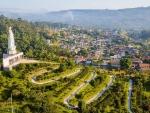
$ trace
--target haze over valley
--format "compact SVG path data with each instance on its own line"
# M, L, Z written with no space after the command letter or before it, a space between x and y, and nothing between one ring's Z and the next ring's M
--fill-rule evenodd
M25 20L32 21L42 21L61 22L66 24L73 25L82 27L97 28L114 28L133 29L146 29L150 27L150 7L140 7L138 8L130 8L114 10L108 10L110 9L102 10L98 10L89 9L91 10L86 9L84 10L80 9L76 10L67 10L59 11L35 13L30 12L17 9L0 9L0 14L8 17L18 19L16 18L21 18Z

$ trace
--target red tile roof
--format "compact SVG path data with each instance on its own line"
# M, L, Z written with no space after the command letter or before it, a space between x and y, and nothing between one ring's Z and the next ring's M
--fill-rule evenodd
M65 56L60 56L60 58L68 58Z
M85 61L85 58L75 58L75 60L81 61Z
M150 64L145 63L141 63L140 62L139 67L150 67Z

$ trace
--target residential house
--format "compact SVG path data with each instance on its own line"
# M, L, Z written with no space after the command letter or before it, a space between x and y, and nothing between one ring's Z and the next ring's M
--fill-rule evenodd
M76 65L77 64L78 64L84 61L86 61L86 59L82 57L79 57L75 58Z
M132 58L133 65L134 64L139 64L143 62L139 59L137 58Z
M138 64L136 68L137 68L138 71L146 71L150 70L150 64L146 63L141 63L139 64Z
M110 64L112 68L120 68L120 59L118 58L111 58Z

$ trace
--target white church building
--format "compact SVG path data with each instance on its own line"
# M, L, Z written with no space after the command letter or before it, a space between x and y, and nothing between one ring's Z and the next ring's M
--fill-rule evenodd
M7 54L3 54L3 67L4 71L8 71L12 70L13 67L19 64L19 62L18 61L22 59L23 59L24 55L23 56L23 52L17 53L14 39L14 35L11 29L11 27L9 27L8 42L8 50Z

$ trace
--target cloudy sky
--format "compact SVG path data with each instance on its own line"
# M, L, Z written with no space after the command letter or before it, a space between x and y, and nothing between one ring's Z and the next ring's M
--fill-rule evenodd
M115 9L130 8L141 7L145 7L150 6L150 0L0 0L0 8L14 8L22 10L26 10L35 12L42 11L46 12L49 11L56 11L72 9Z

